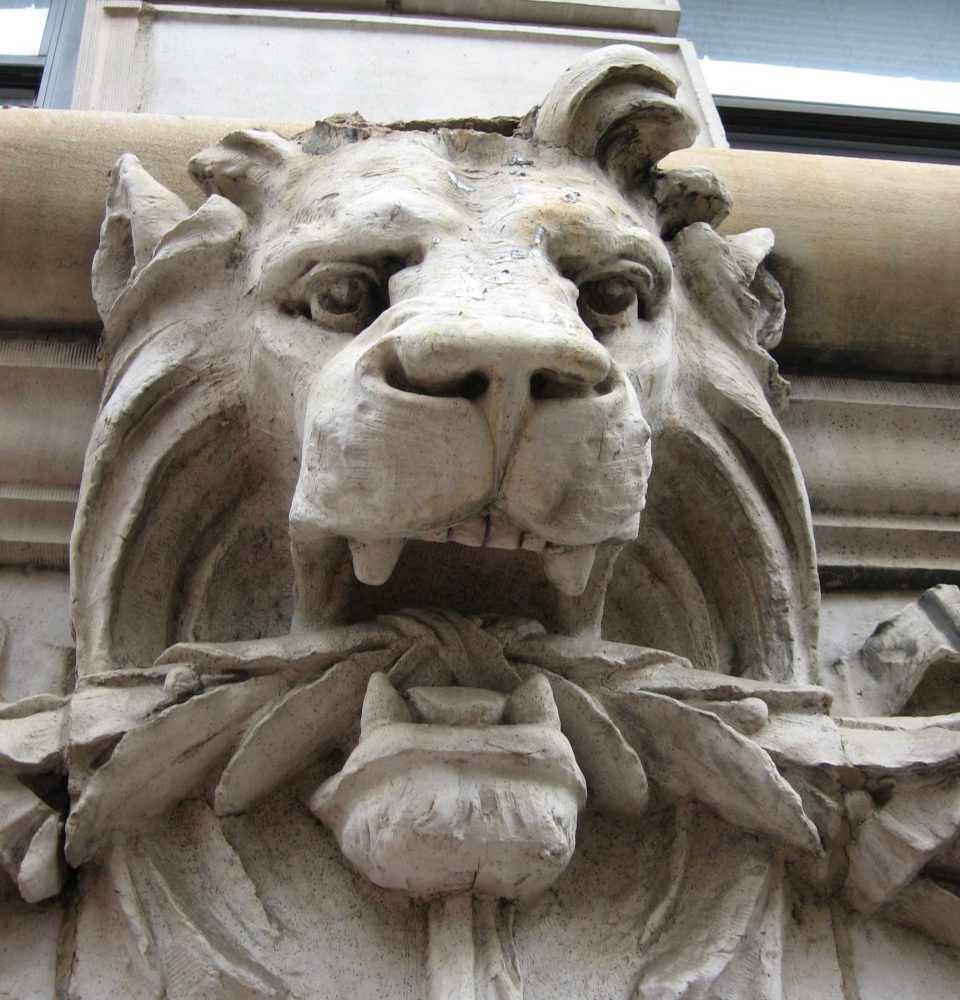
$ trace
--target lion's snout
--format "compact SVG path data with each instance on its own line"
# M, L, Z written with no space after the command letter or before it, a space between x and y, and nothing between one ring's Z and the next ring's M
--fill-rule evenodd
M593 544L634 533L649 471L649 431L634 390L603 346L588 333L552 324L499 319L438 322L436 315L404 323L359 351L355 363L335 366L322 374L314 390L316 405L308 411L302 465L295 506L306 532L363 538L412 537L457 523L484 509L497 507L521 529L563 545Z
M478 314L472 317L431 315L403 323L366 353L359 367L368 386L379 381L392 392L432 400L424 410L422 400L410 399L405 402L419 412L442 418L444 406L439 400L448 400L447 413L467 408L482 416L494 449L494 476L501 483L515 447L533 410L544 401L579 400L611 390L611 357L581 324L580 329L523 317Z
M600 387L610 372L611 356L586 330L574 332L555 324L515 317L471 320L433 321L411 324L391 338L385 353L385 376L396 389L425 395L463 398L478 402L489 396L500 394L521 401L578 396Z

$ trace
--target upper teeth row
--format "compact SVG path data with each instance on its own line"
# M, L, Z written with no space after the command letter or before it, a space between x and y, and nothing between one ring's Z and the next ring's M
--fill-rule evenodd
M473 547L488 547L502 549L516 549L520 548L541 552L546 546L546 541L539 536L521 531L505 518L496 513L484 513L472 516L450 527L420 534L413 537L419 540L434 542L445 542L450 541Z
M542 552L544 570L548 579L565 595L578 596L584 592L595 559L596 545L564 546L554 545L535 535L522 532L497 514L479 514L460 522L449 528L419 534L413 539L435 542L453 542L475 547L482 546L504 549L525 549ZM360 582L371 585L381 585L389 579L399 559L405 538L372 540L348 539L355 575Z

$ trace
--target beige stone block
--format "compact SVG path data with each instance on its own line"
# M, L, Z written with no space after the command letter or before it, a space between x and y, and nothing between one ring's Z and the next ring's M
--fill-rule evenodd
M772 228L778 240L769 268L784 288L788 312L784 336L778 355L782 362L823 364L842 363L858 368L956 376L960 366L960 169L946 165L757 151L697 149L671 155L668 163L709 165L724 181L734 196L734 209L722 230L735 233L761 224Z

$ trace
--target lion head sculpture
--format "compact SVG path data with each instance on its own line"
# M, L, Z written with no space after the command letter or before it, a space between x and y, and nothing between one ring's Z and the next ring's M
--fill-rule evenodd
M864 683L871 715L831 718L832 691L812 684L818 600L809 514L798 468L773 412L785 393L769 354L783 322L782 293L763 266L771 233L718 234L730 198L710 172L657 166L695 133L668 73L644 51L622 45L583 57L526 119L373 126L355 118L330 119L291 141L259 130L235 133L191 162L207 199L193 212L127 156L115 168L93 279L103 323L103 401L87 457L71 562L78 675L74 691L0 706L0 863L29 903L75 893L60 934L57 979L72 997L405 997L782 996L787 974L826 984L836 963L876 920L900 922L951 948L960 940L956 894L958 717L891 717L948 658L941 626L956 610L956 593L936 590L879 629L838 679ZM913 969L933 953L877 937Z
M88 452L72 558L79 673L148 666L174 642L256 638L357 620L409 606L441 605L468 614L535 617L562 634L590 633L679 653L703 668L778 680L811 678L818 600L809 516L799 472L771 408L784 394L767 348L780 336L781 291L761 265L773 242L768 230L724 237L714 230L730 208L724 186L703 169L659 170L657 161L692 142L696 127L676 98L677 81L644 50L620 45L593 53L562 76L541 106L521 121L443 122L375 126L353 118L331 119L290 141L258 130L237 132L193 159L190 171L209 197L194 211L151 178L131 155L117 163L94 269L94 293L104 322L102 407Z
M53 898L65 887L65 861L80 871L69 995L256 997L387 996L540 996L780 996L787 888L803 882L830 904L898 920L953 945L948 892L934 884L956 839L956 720L831 719L831 691L813 685L818 599L809 511L796 462L773 413L785 392L769 354L783 323L782 292L762 266L773 242L768 230L719 235L730 198L709 171L657 166L695 134L669 74L645 51L620 45L580 59L526 119L373 126L353 117L328 120L293 140L245 130L193 158L191 172L208 196L194 212L126 155L114 169L93 286L104 324L102 405L87 456L71 563L78 676L74 692L6 706L0 722L0 777L9 819L0 831L0 863L30 902ZM915 679L921 659L909 616L876 632L862 656L899 683L900 708L913 690L891 667L902 646ZM933 594L931 620L950 608Z

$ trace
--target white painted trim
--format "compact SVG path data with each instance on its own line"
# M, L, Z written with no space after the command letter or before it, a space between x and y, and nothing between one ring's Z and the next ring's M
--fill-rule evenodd
M704 75L713 95L778 102L802 102L806 104L841 105L854 107L929 112L960 116L960 82L925 80L906 77L893 77L855 72L719 60L704 57L701 63Z

